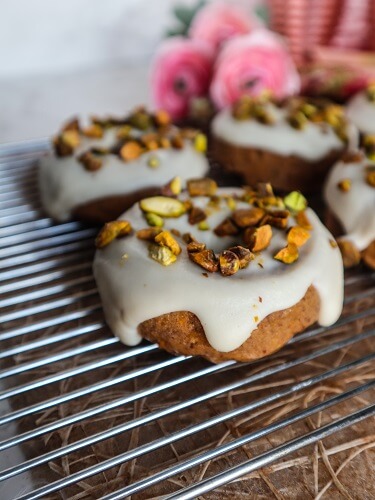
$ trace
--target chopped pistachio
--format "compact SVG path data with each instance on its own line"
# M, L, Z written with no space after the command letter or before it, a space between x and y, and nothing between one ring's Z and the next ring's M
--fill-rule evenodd
M123 125L117 130L116 137L121 140L127 139L130 135L132 128L130 125L126 124L124 125Z
M145 217L148 224L153 227L161 227L164 225L164 221L163 218L158 215L154 213L148 212L149 213L145 213Z
M287 243L289 244L274 255L274 259L278 260L286 264L291 264L295 262L298 258L299 256L298 249L296 245L292 243Z
M229 248L229 252L230 251L236 254L239 259L240 270L241 269L245 269L254 258L254 254L248 249L242 246L239 245L234 247Z
M194 141L194 146L195 150L201 153L205 153L207 149L207 139L206 135L202 133L198 133L195 138Z
M126 142L121 148L119 153L121 158L125 161L131 161L138 158L143 152L143 149L141 145L137 142L132 140L133 141Z
M182 189L182 182L181 177L177 176L175 177L174 177L170 183L170 187L173 194L176 195L180 194Z
M72 119L65 123L62 129L62 132L69 131L74 131L79 132L80 130L80 126L78 118L72 118Z
M168 266L174 263L177 259L176 255L166 246L160 246L156 244L150 244L148 249L149 251L149 257L156 261L164 266Z
M341 191L346 193L346 192L350 191L351 187L351 179L344 179L340 181L339 181L337 185L338 189L342 190Z
M205 250L206 249L206 245L204 243L200 243L196 241L192 241L188 243L187 247L187 251L192 253Z
M300 226L294 226L289 229L287 236L287 240L288 244L293 244L299 247L303 246L308 240L311 236L308 230L307 230Z
M238 256L233 252L229 250L226 250L219 254L219 263L220 271L223 276L230 276L236 273L240 268L240 262Z
M310 230L314 229L308 218L305 211L300 211L296 216L296 220L297 224L305 229Z
M158 110L154 115L154 119L157 126L159 127L163 127L168 126L171 122L171 118L168 112L164 110Z
M177 199L164 196L153 196L155 197L146 198L140 201L139 204L142 211L147 212L151 212L156 214L162 217L179 217L184 214L186 210L184 204Z
M195 252L188 252L189 257L193 262L197 264L201 267L210 272L217 272L219 268L219 263L217 258L215 254L212 250L207 249Z
M187 188L190 196L194 197L195 196L214 196L217 190L217 185L215 181L209 178L199 178L197 179L191 179L187 181Z
M235 235L239 233L239 231L238 227L234 224L230 218L226 218L214 229L214 233L218 236L222 237L225 236L230 236Z
M95 243L96 247L100 249L103 248L113 241L116 238L125 236L129 234L132 230L131 224L125 220L117 220L110 222L106 223L101 230L96 238Z
M179 255L181 252L181 248L177 241L176 240L169 231L165 230L161 232L156 236L155 237L155 242L162 246L168 247L175 255Z
M288 209L293 213L297 213L302 211L306 209L307 205L307 201L305 197L299 192L297 191L293 191L287 195L284 199L284 203L287 209Z
M236 209L237 205L237 204L234 198L232 197L228 197L227 199L226 197L226 202L229 209L233 211Z
M136 111L129 117L129 124L134 127L140 130L146 130L151 127L152 123L151 121L151 117L144 109L140 109Z
M245 243L252 252L258 252L263 250L267 248L271 242L272 236L272 229L270 225L264 225L256 229L252 227L246 229L243 237Z
M150 155L147 161L147 165L151 168L156 168L160 166L160 159L155 155Z
M78 161L84 166L86 170L93 172L99 170L102 166L102 159L101 159L97 157L93 154L91 152L87 151L78 157Z
M210 228L210 227L207 221L206 220L202 220L204 221L199 222L198 226L197 226L199 230L204 231L209 230Z
M136 235L138 239L144 240L147 241L154 241L156 236L163 230L159 227L149 227L137 231Z
M301 130L305 127L308 122L308 120L306 116L303 112L299 111L295 112L289 116L288 121L291 126L297 130Z
M206 213L202 209L198 207L192 206L189 212L188 220L189 224L194 225L203 221L207 218L207 217Z
M179 134L177 135L176 133L171 139L171 145L176 149L183 149L184 145L184 141L181 135Z
M255 208L243 209L239 209L233 212L231 216L232 219L237 226L241 228L244 228L257 225L265 214L264 210L260 208L254 207Z
M82 130L83 135L90 138L102 138L104 134L104 130L103 129L100 125L96 124L93 124L88 127Z

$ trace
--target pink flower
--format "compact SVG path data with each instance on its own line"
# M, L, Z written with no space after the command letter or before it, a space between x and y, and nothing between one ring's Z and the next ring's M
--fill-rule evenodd
M210 90L212 100L219 109L230 106L242 95L247 94L255 96L268 89L277 99L300 92L300 78L289 53L281 37L267 30L260 30L249 35L234 38L227 43L220 54L215 64L214 75Z
M194 97L198 97L207 95L212 74L212 53L206 45L194 40L175 37L165 41L160 47L153 64L151 79L153 98L155 105L168 111L173 119L181 119L187 115L190 100Z
M250 33L255 28L260 27L260 21L244 9L232 4L220 3L215 2L207 5L198 12L193 20L189 30L189 36L193 39L199 40L205 42L214 50L218 50L223 43L234 36Z

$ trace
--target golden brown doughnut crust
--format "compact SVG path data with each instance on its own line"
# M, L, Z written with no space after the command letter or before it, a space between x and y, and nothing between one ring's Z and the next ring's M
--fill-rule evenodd
M270 182L274 188L285 191L300 190L306 193L319 191L330 168L343 155L343 150L337 151L332 151L321 160L312 162L294 155L284 156L279 155L270 151L234 145L216 137L212 137L212 156L227 170L241 175L246 183L253 186L260 182Z
M78 206L73 210L73 218L87 222L96 224L100 224L117 219L119 216L134 204L140 200L147 197L156 195L160 193L160 187L152 187L145 189L135 191L126 195L110 196L97 199Z
M320 308L320 298L315 288L311 285L305 295L299 302L290 308L270 314L260 322L257 329L253 331L250 337L238 348L229 352L220 352L211 347L206 338L203 327L195 314L187 311L168 313L143 322L139 325L138 330L141 336L152 342L158 343L161 348L174 354L193 355L201 356L216 364L228 360L233 360L245 362L254 360L269 355L283 347L294 335L302 331L312 324L317 321Z

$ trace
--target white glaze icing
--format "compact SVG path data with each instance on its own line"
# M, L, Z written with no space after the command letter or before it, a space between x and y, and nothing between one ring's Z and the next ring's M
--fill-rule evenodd
M221 139L238 146L251 147L273 152L285 156L294 155L312 161L318 160L324 157L332 151L343 149L344 145L331 127L323 127L318 124L310 122L301 130L294 129L285 119L287 110L268 103L267 109L275 119L273 124L263 124L254 119L244 120L238 120L233 117L230 110L223 110L214 118L212 126L213 134ZM357 145L357 133L349 126L350 141Z
M320 296L321 302L319 321L320 325L330 325L337 320L342 310L343 294L343 270L340 252L328 243L332 237L313 211L308 209L307 214L314 228L310 239L301 250L299 260L289 266L272 259L275 252L286 245L285 233L275 229L271 244L267 251L263 252L245 269L230 277L223 277L218 273L208 274L208 279L201 274L205 271L189 260L185 245L181 242L182 252L175 263L166 268L148 257L147 243L131 236L113 241L109 246L96 252L94 263L94 273L102 300L106 320L115 335L127 345L136 345L142 340L136 329L141 322L166 313L185 310L193 312L200 319L209 343L218 351L227 352L240 346L263 319L271 313L291 307L302 299L310 285L314 285ZM195 227L188 224L186 215L176 219L165 219L165 227L192 233L197 239L216 251L220 251L236 242L230 237L219 238L211 231L200 231ZM131 222L135 230L146 227L140 208L136 205L120 217ZM212 229L231 212L223 201L221 210L212 213L207 220ZM207 202L207 198L194 198L194 205L204 208ZM219 192L233 193L232 189L226 188ZM127 255L126 261L121 257Z
M375 239L375 189L365 182L365 165L374 164L365 158L361 161L356 163L348 163L338 162L333 168L328 176L324 190L325 199L330 209L340 222L346 232L345 239L351 240L361 252ZM339 182L344 179L351 179L351 189L347 192L341 191L337 186Z
M362 91L354 96L350 101L347 106L347 115L351 121L355 124L362 133L369 134L375 134L375 103L370 101L367 97L365 91Z
M68 220L71 216L72 210L77 206L95 199L115 195L125 195L132 192L150 187L161 186L169 182L173 177L180 176L184 182L188 178L204 176L208 169L208 162L204 155L196 151L190 141L185 141L184 148L180 150L170 149L162 149L143 154L137 159L130 162L125 162L113 154L103 156L103 165L97 172L88 172L77 159L80 154L92 147L111 147L115 142L116 128L108 130L102 139L91 139L83 138L80 145L75 152L74 156L64 157L57 157L52 153L41 160L39 171L39 181L42 203L47 213L56 220L61 221ZM160 158L160 165L156 168L150 168L147 164L150 155Z

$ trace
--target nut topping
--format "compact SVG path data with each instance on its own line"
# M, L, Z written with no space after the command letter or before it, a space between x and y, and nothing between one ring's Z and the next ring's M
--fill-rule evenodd
M219 254L219 263L220 271L223 276L230 276L238 272L240 268L240 262L238 256L233 252L229 250L226 250Z
M260 208L255 207L248 209L239 209L234 211L231 216L232 219L237 226L241 228L247 228L245 227L256 226L260 222L266 212Z
M78 157L78 161L84 166L86 170L93 172L99 170L102 166L102 160L90 152L87 151Z
M155 242L159 244L161 246L166 247L170 249L174 255L178 256L181 252L181 248L177 241L175 239L170 232L165 230L165 231L160 232L156 237L155 235Z
M288 244L293 244L297 247L300 247L304 245L308 240L311 236L308 230L307 230L300 226L294 226L289 229L287 236L287 240Z
M156 214L162 217L178 217L185 213L186 210L184 204L178 200L174 198L163 196L156 196L154 197L146 198L140 201L139 204L142 211L147 212L151 212Z
M206 213L200 208L194 206L190 209L188 219L189 224L194 225L200 222L205 220L207 217Z
M245 243L252 252L259 252L267 248L271 241L272 235L272 231L271 226L267 224L262 226L258 228L247 228L244 233L243 238Z
M191 179L187 181L187 187L190 197L201 196L214 196L217 190L217 185L215 181L209 178L199 178L197 179Z
M176 255L166 246L160 246L156 244L150 244L148 249L149 251L149 257L156 261L164 266L168 266L174 263L177 259Z
M253 253L248 249L244 247L239 245L234 247L229 248L229 252L230 251L236 254L239 260L240 268L241 269L245 269L254 258L254 257Z
M299 256L298 249L296 245L292 243L288 243L288 245L284 248L274 255L274 259L278 260L286 264L291 264L297 260Z
M163 231L158 227L148 227L150 228L145 228L137 231L136 235L138 239L148 241L155 241L155 237Z
M143 149L139 143L135 141L129 141L124 144L121 148L119 153L121 158L125 161L131 161L136 159L142 154L143 150Z
M337 186L341 191L345 193L349 191L350 191L352 184L350 179L342 179L342 180L338 182Z
M113 241L116 238L125 236L131 233L132 229L131 225L128 221L122 220L116 220L118 221L107 222L103 227L96 238L95 242L96 248L100 249L103 248Z
M297 213L305 210L307 206L307 202L306 198L299 192L297 191L293 191L287 195L284 199L285 207L293 213Z
M219 268L219 263L217 258L215 254L212 250L207 249L202 251L192 252L188 252L189 257L193 262L197 264L204 269L210 272L217 272Z
M312 230L313 228L307 216L305 211L300 211L296 216L296 220L297 224L307 230Z
M229 236L235 235L239 233L239 231L238 227L234 224L230 218L228 218L223 221L214 229L214 233L218 236L220 237Z

